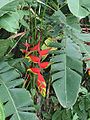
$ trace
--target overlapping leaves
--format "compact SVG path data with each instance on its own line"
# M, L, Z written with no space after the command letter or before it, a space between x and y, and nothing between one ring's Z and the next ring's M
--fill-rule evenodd
M17 87L19 86L25 81L20 77L20 73L15 69L14 69L10 66L9 66L7 62L0 62L0 100L3 102L5 111L5 117L6 117L10 116L10 120L26 120L24 119L29 120L37 120L37 118L34 112L35 110L33 106L33 102L30 95L28 91L23 88L21 88Z

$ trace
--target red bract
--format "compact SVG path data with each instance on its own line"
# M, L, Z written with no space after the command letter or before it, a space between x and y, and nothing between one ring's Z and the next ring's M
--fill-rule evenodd
M31 51L37 51L38 49L38 45L33 46L35 47L30 48Z
M32 51L38 51L38 50L40 47L40 41L33 47L29 49Z
M40 62L40 58L36 56L32 55L30 55L25 58L27 58L31 61L35 63L39 63Z
M48 67L50 64L49 62L42 62L41 64L40 62L40 67L44 69Z
M23 45L27 48L31 46L30 44L26 42L27 43L23 43Z
M30 71L35 74L39 74L40 73L40 69L38 68L30 68L26 71Z
M38 75L37 84L39 90L43 97L44 96L45 98L46 94L46 83L44 79L43 75L41 75L40 71L41 73L41 69L43 69L47 68L50 64L49 62L41 62L43 56L47 55L48 54L50 49L48 49L40 50L40 41L42 40L37 41L39 42L33 47L30 47L30 44L26 43L25 42L24 46L29 49L26 49L29 51L23 50L22 53L23 51L26 55L25 54L25 58L28 58L30 62L31 60L33 63L37 63L39 67L40 68L34 67L36 68L31 68L27 69L27 71L31 71L33 73ZM35 51L37 51L39 55L37 56L33 55L34 50Z
M50 49L44 49L46 50L42 50L38 53L40 53L41 57L47 55L48 54Z
M45 98L46 94L46 83L42 75L40 73L38 74L37 85L39 90L43 97L44 96Z
M40 55L40 39L38 42L38 52Z
M32 36L29 36L29 39L32 39Z
M21 52L25 54L28 54L28 51L27 50L21 49Z

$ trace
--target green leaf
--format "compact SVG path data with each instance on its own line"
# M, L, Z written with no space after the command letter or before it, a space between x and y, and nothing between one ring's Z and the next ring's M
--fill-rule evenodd
M1 62L0 65L0 98L3 103L5 103L4 107L5 111L5 117L11 116L10 119L11 120L38 120L35 113L31 110L35 110L33 109L32 109L34 105L29 92L23 88L19 88L18 86L22 85L24 81L25 80L20 77L20 73L15 69L13 67L9 66L7 62Z
M53 113L52 120L71 120L71 111L66 109L60 110L62 109L58 109L54 114Z
M67 16L66 20L68 25L73 29L75 29L81 31L80 22L79 24L79 19L76 17L72 15L68 15L70 16Z
M4 55L7 51L9 47L13 44L13 41L9 39L1 39L0 42L0 58L4 56Z
M55 13L53 15L53 19L55 19L56 21L56 19L60 21L62 23L66 23L66 18L64 14L63 14L61 10L57 10L59 11L55 11Z
M77 38L78 39L82 41L89 42L90 40L90 34L81 33L81 31L77 31L73 30L72 32L74 33L71 35L75 35Z
M58 109L52 116L52 120L61 120L61 112L60 111L62 110Z
M51 61L54 63L51 67L52 75L53 88L54 88L56 94L59 101L62 106L66 108L70 108L73 104L74 106L75 101L76 101L79 90L81 80L81 76L78 74L79 72L82 73L82 62L80 62L81 56L80 51L77 45L70 40L70 38L68 38L62 41L65 43L65 47L63 49L63 53L61 54L59 54L53 57Z
M81 3L84 8L85 6L85 10L86 8L89 12L90 10L90 0L81 0Z
M6 14L1 17L0 18L0 28L3 28L10 32L15 33L16 33L19 28L19 20L21 20L22 19L24 15L23 11L20 11L20 10L16 12L12 12L12 14Z
M63 3L64 5L64 0L57 0L58 3L62 5Z
M16 1L14 0L0 0L0 9L4 6L8 4L13 1Z
M76 112L74 116L73 115L73 120L78 120L78 116Z
M88 2L86 1L89 1L89 5L90 3L90 1L89 0L77 0L78 1L74 0L67 0L68 6L72 14L76 16L76 17L83 18L87 16L88 14L89 16L89 11L88 10L84 8L86 6L83 7L84 4Z
M27 23L23 18L20 22L21 24L29 30L29 25Z
M1 3L0 6L0 17L7 13L14 11L15 12L17 8L17 7L19 4L19 2L14 0L9 1L11 0L6 0L2 1L2 0L0 2Z
M5 115L3 106L1 102L0 103L0 120L5 120Z

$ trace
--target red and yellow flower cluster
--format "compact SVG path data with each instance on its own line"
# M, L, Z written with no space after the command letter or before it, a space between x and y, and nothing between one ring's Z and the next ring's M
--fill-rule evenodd
M21 50L23 54L24 52L25 54L25 59L26 57L29 61L30 62L36 63L38 66L39 67L31 67L26 70L29 71L37 75L38 76L37 79L36 83L39 90L41 94L41 95L45 97L46 95L46 83L44 78L41 72L42 69L46 69L50 64L49 62L42 62L42 59L44 55L45 57L48 53L50 49L46 49L42 50L40 48L40 39L37 44L33 47L30 47L32 46L28 43L27 42L23 44L26 48L25 50ZM37 55L34 55L35 50L37 53Z

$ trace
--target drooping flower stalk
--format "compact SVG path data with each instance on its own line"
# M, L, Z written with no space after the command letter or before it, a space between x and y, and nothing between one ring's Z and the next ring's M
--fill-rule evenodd
M50 49L41 50L40 47L41 37L37 44L33 47L28 43L23 43L23 45L27 48L25 50L21 50L23 54L24 53L25 54L25 58L29 60L28 61L38 65L38 67L30 67L26 70L29 71L37 75L38 76L37 79L36 83L39 90L42 96L45 97L46 95L46 83L44 78L41 72L42 69L46 69L50 64L49 62L42 62L42 57L48 54ZM37 54L38 52L38 56L37 56L33 54L36 50Z

